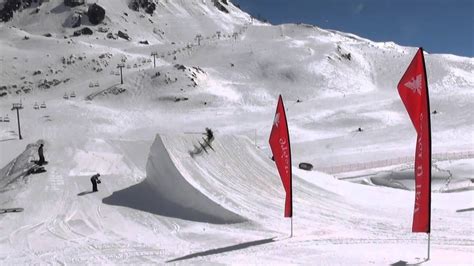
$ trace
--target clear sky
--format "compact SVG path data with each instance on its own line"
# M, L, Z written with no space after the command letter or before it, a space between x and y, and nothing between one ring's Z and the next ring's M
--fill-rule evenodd
M446 53L474 57L474 0L231 0L235 4L239 4L242 9L255 17L260 17L266 19L273 24L290 23L305 23L328 29L333 29L358 35L374 41L392 41L403 46L422 46L428 53Z

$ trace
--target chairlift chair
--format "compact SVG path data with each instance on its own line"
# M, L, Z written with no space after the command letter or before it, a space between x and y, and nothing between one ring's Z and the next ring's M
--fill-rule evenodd
M3 122L10 122L10 120L8 116L8 114L4 117Z
M95 87L99 87L99 82L97 80L94 85Z
M76 96L74 91L73 91L70 96L70 98L75 98Z
M131 65L129 64L128 63L126 68L128 69L131 69Z
M36 111L37 110L39 109L39 106L37 102L36 101L33 107Z
M43 102L40 106L40 108L44 108L42 109L46 108L46 105L44 101Z
M0 122L3 122L3 117L0 117Z
M89 85L90 88L94 87L94 86L93 82L90 82Z
M65 99L69 99L69 97L66 92L63 97Z

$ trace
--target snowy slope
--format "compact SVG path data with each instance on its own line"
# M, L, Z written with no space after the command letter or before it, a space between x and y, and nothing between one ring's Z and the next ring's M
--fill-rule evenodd
M351 34L325 30L314 26L287 24L274 26L256 21L226 0L229 13L219 11L211 0L159 0L154 15L129 10L127 0L106 0L96 1L107 11L104 22L94 27L84 15L83 26L74 29L65 24L72 14L88 10L86 6L67 8L58 0L43 2L36 14L35 7L15 13L12 21L0 24L0 118L8 115L10 122L0 122L0 208L23 207L23 213L0 215L0 264L65 263L85 264L160 263L174 260L185 263L275 263L368 264L417 263L425 257L426 241L424 235L410 233L413 201L411 163L403 163L382 168L338 174L340 180L317 171L306 172L294 169L295 203L294 238L288 240L289 221L283 218L283 190L268 148L268 137L278 95L283 94L289 123L294 166L303 161L312 163L316 170L331 167L411 157L414 153L415 133L397 93L396 84L416 51L415 47L403 47L393 43L377 43ZM450 55L426 54L432 111L433 153L467 153L474 151L474 120L473 115L474 59ZM472 158L436 161L433 201L432 264L473 264L474 260L472 175L474 171ZM205 127L213 128L216 138L213 151L191 159L189 152L198 142ZM24 176L36 151L37 140L45 142L46 173ZM21 101L25 108L20 111L23 140L18 140L16 113L11 110L12 103ZM100 171L103 180L98 193L90 193L90 175ZM95 32L90 36L72 37L73 31L88 26ZM117 34L119 30L127 33L132 40L106 38L107 33ZM124 84L120 84L118 64L124 62ZM150 53L157 51L156 69ZM35 104L45 104L47 108L33 109ZM408 190L390 188L394 183ZM199 44L195 38L199 33L203 37ZM74 92L76 98L62 99ZM138 43L147 40L149 45Z
M409 224L413 194L406 191L363 186L336 180L329 176L316 172L307 172L295 169L294 195L295 201L294 238L286 239L290 222L282 218L284 195L278 178L267 155L254 147L247 137L217 136L214 143L215 152L190 159L188 152L197 137L168 135L157 138L150 152L156 156L169 156L179 173L204 196L223 207L244 217L246 221L222 224L197 222L177 212L164 214L162 197L150 197L149 191L158 187L145 180L134 186L129 186L129 177L121 174L102 175L103 182L98 193L88 194L90 189L89 176L57 176L61 164L53 162L49 169L53 173L33 176L28 183L8 204L25 206L23 213L3 217L2 230L8 233L2 238L2 264L56 261L66 263L146 263L185 259L185 262L230 262L237 259L242 263L275 262L286 263L319 261L324 264L367 263L388 264L400 261L419 262L423 256L426 242L424 236L410 233ZM440 194L434 195L432 250L433 264L446 263L470 263L473 243L470 212L455 212L468 208L473 202L470 193ZM137 152L147 145L141 142L117 141L108 143L128 160L134 160ZM170 172L164 167L148 169L147 179L161 177ZM169 195L179 195L183 187L179 185L168 190ZM36 209L30 198L40 200L42 207ZM141 166L128 164L128 167L144 170ZM124 204L118 202L126 197L130 199ZM202 205L192 209L202 211ZM297 258L288 254L298 254ZM183 200L181 204L190 204Z

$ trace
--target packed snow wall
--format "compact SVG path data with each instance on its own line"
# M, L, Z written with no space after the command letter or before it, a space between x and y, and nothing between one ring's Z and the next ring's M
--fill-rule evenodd
M245 219L237 214L228 210L210 199L199 190L187 181L176 167L167 150L161 138L158 134L151 148L146 168L147 177L144 181L136 185L121 191L115 192L109 197L102 201L107 204L118 205L138 209L160 215L187 220L220 224L223 223L234 223L246 221Z

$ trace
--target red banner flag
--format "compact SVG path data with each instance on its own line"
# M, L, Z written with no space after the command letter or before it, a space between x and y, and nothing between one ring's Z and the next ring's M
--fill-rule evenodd
M423 53L423 49L420 47L398 85L398 92L405 106L417 133L417 138L415 158L415 202L412 228L412 232L421 232L430 233L431 205L431 137L430 118L429 97L426 71Z
M292 217L292 179L291 156L290 142L287 121L282 98L280 94L269 141L273 156L286 193L284 217Z

